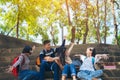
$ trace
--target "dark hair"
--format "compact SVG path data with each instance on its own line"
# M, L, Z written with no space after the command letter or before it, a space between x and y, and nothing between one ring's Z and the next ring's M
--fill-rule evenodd
M62 65L65 65L65 55L66 47L65 46L61 46L57 48L56 49L56 54L57 52L56 56L60 57L60 61Z
M22 52L23 53L30 53L30 52L32 49L33 48L29 46L25 46Z
M43 43L43 45L45 45L51 42L49 41L51 40L45 40Z
M88 50L92 51L92 56L95 57L96 53L96 52L95 48L91 48Z

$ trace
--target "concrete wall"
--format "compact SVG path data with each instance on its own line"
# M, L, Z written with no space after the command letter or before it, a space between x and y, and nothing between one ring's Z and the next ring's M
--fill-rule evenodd
M34 42L26 41L27 40L18 39L16 38L3 35L0 34L0 48L21 48L25 46L26 45L30 45L31 46L35 45L36 46L40 46L40 44Z

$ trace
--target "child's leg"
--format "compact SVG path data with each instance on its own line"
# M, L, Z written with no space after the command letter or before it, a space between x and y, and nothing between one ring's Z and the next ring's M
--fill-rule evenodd
M60 61L61 60L55 60L55 61L59 66L61 70L63 70L63 66Z
M40 67L37 65L35 65L37 73L38 72L40 71Z
M90 80L92 80L90 76L89 75L89 71L81 70L81 71L77 73L77 77L81 79Z
M70 64L70 69L71 75L73 79L74 80L76 80L76 70L74 65L72 64Z
M73 80L76 80L76 76L72 76Z
M66 80L66 76L62 75L62 80Z
M97 70L92 72L91 71L90 75L92 78L96 78L101 76L103 73L103 71L101 70Z
M39 80L39 74L37 72L29 70L26 70L24 74L25 74L25 77L21 80Z
M89 76L93 79L91 80L98 80L98 76L99 78L103 73L103 71L101 70L95 70L97 71L92 71ZM101 80L101 79L100 78L100 80Z
M65 80L69 71L69 65L67 63L64 67L63 71L62 72L62 80Z

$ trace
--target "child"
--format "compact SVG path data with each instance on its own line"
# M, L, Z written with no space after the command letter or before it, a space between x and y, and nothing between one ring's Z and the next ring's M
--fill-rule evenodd
M78 72L77 77L80 78L87 80L102 80L97 78L98 77L100 77L103 73L103 71L101 70L95 70L94 63L95 65L95 61L96 63L94 56L95 58L95 48L91 47L89 47L88 49L87 47L86 56L87 56L84 60L80 68L80 72Z
M76 71L75 67L72 63L72 61L70 57L70 54L72 49L74 45L74 43L71 43L71 45L69 49L65 51L64 55L65 53L65 63L64 68L62 72L62 80L65 80L69 72L70 72L73 79L74 80L76 80ZM65 45L65 42L64 43Z
M15 62L17 63L14 63L11 67L10 65L9 72L10 72L15 68L13 67L18 67L16 66L20 65L19 75L18 76L19 80L39 80L39 77L37 72L29 70L29 65L30 61L29 57L33 52L34 47L35 49L35 45L32 49L30 46L25 46L21 54L20 53L19 59ZM23 61L24 59L24 63L22 66Z
M54 71L54 80L59 80L59 67L57 63L56 64L56 60L60 59L59 58L55 56L55 52L56 54L55 49L51 48L50 41L51 40L45 40L43 43L44 48L40 53L40 57L39 55L41 63L40 66L40 73L39 71L40 80L45 80L44 73L47 71Z

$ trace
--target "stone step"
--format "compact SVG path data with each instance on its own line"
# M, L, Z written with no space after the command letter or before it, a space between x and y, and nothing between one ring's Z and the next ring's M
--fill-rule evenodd
M11 66L9 65L5 64L7 65L3 65L1 66L0 64L0 72L7 72L7 69ZM37 71L36 70L36 67L35 66L37 65L33 64L35 65L30 65L30 69L33 70Z
M97 53L109 53L109 54L113 54L114 55L114 53L117 53L118 55L120 55L120 48L118 48L116 47L116 48L113 47L113 49L107 49L103 47L103 48L99 48L100 47L96 48L96 51ZM0 56L2 53L3 55L7 55L8 54L8 55L11 54L11 55L16 53L21 53L23 48L13 48L13 49L0 49ZM77 53L85 53L86 50L87 48L87 47L83 47L79 45L75 45L72 51L72 53L77 52ZM43 47L36 47L36 49L35 49L35 53L39 53L43 49ZM8 54L8 53L10 53ZM6 53L7 53L7 54ZM118 54L119 53L119 54Z
M17 80L17 78L15 78L12 74L8 73L0 73L0 80Z
M19 55L22 51L23 50L16 51L18 50L14 51L6 51L2 52L1 50L0 55L1 57L3 55L4 56L17 55L15 54ZM108 54L113 55L120 56L120 51L110 51L106 53L107 52L102 51L98 51L95 53L100 54ZM73 49L71 53L74 54L85 54L85 51L82 51L78 49ZM35 54L39 54L41 50L40 48L39 50L35 50L34 52Z
M18 79L14 77L10 74L6 73L2 73L2 75L0 72L0 80L16 80ZM120 80L120 77L103 77L102 80ZM53 78L47 78L44 80L53 80ZM67 78L67 80L72 80L72 78ZM82 79L77 79L80 80Z
M16 78L10 73L6 73L2 72L4 73L0 73L0 80L17 80L17 78ZM45 73L45 78L49 79L51 79L53 77L53 73L50 71L46 72ZM45 80L46 80L47 79L45 79Z
M103 78L103 80L120 80L120 77L105 77L107 78Z
M104 74L104 77L120 77L120 69L117 69L113 70L103 70Z
M101 50L100 51L96 51L97 54L113 54L111 55L117 54L115 55L120 54L120 51L110 51L106 52ZM72 52L73 54L75 52L85 54L86 52L87 51L83 51L78 49L73 49Z
M98 47L95 47L96 51L102 51L106 52L113 51L120 51L120 48L112 48L110 49L106 47L107 48L103 47L102 48ZM89 47L79 46L74 46L73 49L81 51L87 51L85 50ZM65 46L68 48L69 48L69 46Z
M6 53L8 52L4 53L0 53L0 56L16 56L21 54L21 50L20 52L14 52ZM40 53L40 51L36 51L31 55L35 55Z
M0 48L0 53L9 53L20 52L24 49L22 48L12 48L8 49L6 48L2 48L1 50ZM43 49L43 47L36 47L35 50L39 50Z
M5 61L7 58L13 58L21 54L19 53L0 53L0 60L4 60L4 57L6 57ZM114 56L109 59L113 60L115 59L116 60L120 60L120 53L116 53L112 54L109 54L110 56ZM76 54L83 54L81 52L73 51L71 52L71 56L72 56ZM35 53L30 56L34 56L32 57L36 56L35 57L39 55L40 51L36 52Z
M106 52L115 51L120 51L120 48L111 48L111 49L107 47L101 47L103 48L97 47L95 47L96 51L102 51ZM88 47L80 46L74 46L73 49L81 51L84 51L85 52ZM68 46L67 46L68 48L70 47Z
M96 68L99 69L104 69L106 65L106 69L116 69L120 69L120 62L98 62L100 63L96 63ZM108 67L109 67L110 68L108 68Z
M1 64L6 65L7 63L7 65L11 64L11 63L14 58L14 56L4 56L0 57L0 64L3 65ZM104 61L106 63L114 63L118 65L119 63L120 65L120 56L110 56L108 60L103 60L102 63ZM36 58L38 56L33 55L35 56L30 56L31 64L35 64Z
M120 68L119 69L111 69L111 70L108 70L108 69L105 70L105 69L103 69L104 74L103 77L120 77L119 73L120 74ZM3 73L6 74L7 71L6 69L8 69L8 67L0 67L0 72L2 72L1 74L3 74ZM30 67L30 69L36 71L35 65L32 65ZM52 73L47 73L46 77L48 78L53 75L51 75ZM79 71L78 69L77 71ZM79 68L78 68L79 69Z
M98 65L105 65L110 66L108 65L112 66L110 65L116 65L118 69L120 66L120 62L99 62L95 64ZM0 64L0 66L4 67L5 66L11 65L11 62L9 61L0 61L1 66ZM35 65L35 60L31 60L30 65Z
M3 60L3 62L10 62L17 56L19 55L13 55L15 56L10 55L12 56L0 56L0 64ZM105 60L103 60L101 61L108 62L119 62L120 60L120 56L110 56L109 59ZM39 54L35 54L30 56L30 60L35 63L35 61L37 57Z
M87 47L91 46L95 47L97 52L102 53L120 53L120 48L119 47L115 45L116 46L112 45L106 46L108 45L104 46L106 45L102 45L98 44L100 45L89 44L85 45L87 44L83 45L82 44L80 45L75 45L73 49L73 51L76 51L80 53L83 52L81 53L85 53L86 49L87 49ZM21 53L21 52L23 48L15 48L7 49L3 48L5 49L0 49L0 53L12 53L16 52ZM41 48L42 50L43 48L41 45L40 47L36 47L35 53L36 52L40 52ZM68 46L67 45L67 47L68 47Z

